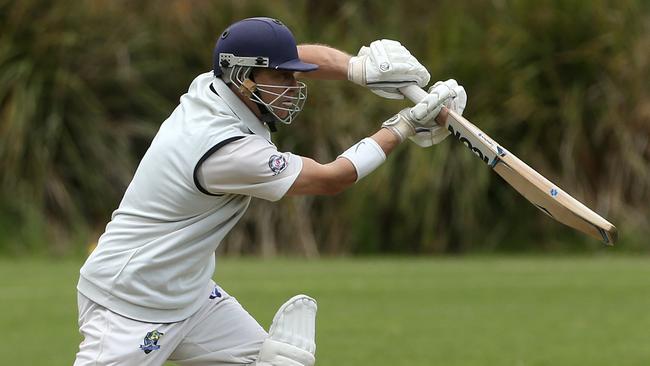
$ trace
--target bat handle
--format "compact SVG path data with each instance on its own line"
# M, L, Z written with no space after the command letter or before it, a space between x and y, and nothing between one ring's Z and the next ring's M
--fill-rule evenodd
M400 92L414 103L418 103L428 95L428 93L417 85L411 85L399 88ZM442 126L446 128L448 116L452 113L447 108L443 106L441 114L436 118L436 122Z
M399 89L401 93L409 99L414 103L417 103L421 101L428 93L417 85L408 85L410 86L406 86Z

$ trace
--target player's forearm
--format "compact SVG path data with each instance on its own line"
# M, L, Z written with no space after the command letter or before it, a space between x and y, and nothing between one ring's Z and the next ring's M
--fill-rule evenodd
M386 128L382 128L370 137L377 142L387 156L400 144L400 138Z
M347 76L348 64L351 56L341 51L331 47L323 45L305 44L297 47L300 60L304 62L316 64L319 66L319 69L311 72L303 73L299 73L299 77L312 79L335 80L347 80Z
M370 137L379 147L383 152L383 157L366 159L352 156L340 157L328 164L321 164L309 158L302 157L303 162L303 166L300 174L292 186L287 193L289 195L332 195L340 193L354 184L359 178L359 172L364 175L375 169L396 146L400 143L400 139L395 134L388 130L382 128ZM366 150L365 154L382 154L379 152L373 153L372 149L368 150L367 144L371 142L365 139L352 147L352 149L355 153ZM366 164L371 164L370 168Z
M288 196L303 195L334 195L339 193L354 183L357 177L355 167L348 160L339 158L328 164L321 164L310 158L302 157L302 169L299 175L287 192Z

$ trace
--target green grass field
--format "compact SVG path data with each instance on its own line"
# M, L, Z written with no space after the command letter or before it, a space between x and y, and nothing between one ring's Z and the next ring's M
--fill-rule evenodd
M315 261L289 260L223 259L218 264L216 280L232 294L267 328L279 304L294 294L304 292L316 298L319 303L317 326L317 365L370 365L374 366L419 365L554 365L650 365L650 257L505 257L426 259L332 259ZM76 326L76 285L79 261L18 260L0 259L0 365L71 365L80 339Z

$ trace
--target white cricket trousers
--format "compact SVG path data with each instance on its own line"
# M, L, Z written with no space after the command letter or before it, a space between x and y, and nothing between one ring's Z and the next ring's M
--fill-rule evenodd
M80 345L74 366L125 365L141 366L162 365L168 360L179 365L205 366L226 365L246 365L255 361L267 333L249 313L239 304L237 300L215 285L215 289L205 297L205 302L199 310L189 318L180 322L161 324L141 322L121 316L95 303L78 292L79 322L80 332L84 338Z

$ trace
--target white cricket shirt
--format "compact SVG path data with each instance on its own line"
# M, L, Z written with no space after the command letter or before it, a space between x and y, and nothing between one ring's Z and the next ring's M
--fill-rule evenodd
M165 323L180 321L187 318L199 309L202 299L210 293L215 265L215 251L223 238L243 215L252 196L274 201L284 196L303 168L300 156L281 152L271 143L269 130L224 83L210 72L198 76L180 99L180 104L162 125L139 165L131 183L95 249L81 269L78 290L93 301L121 315L144 322Z

